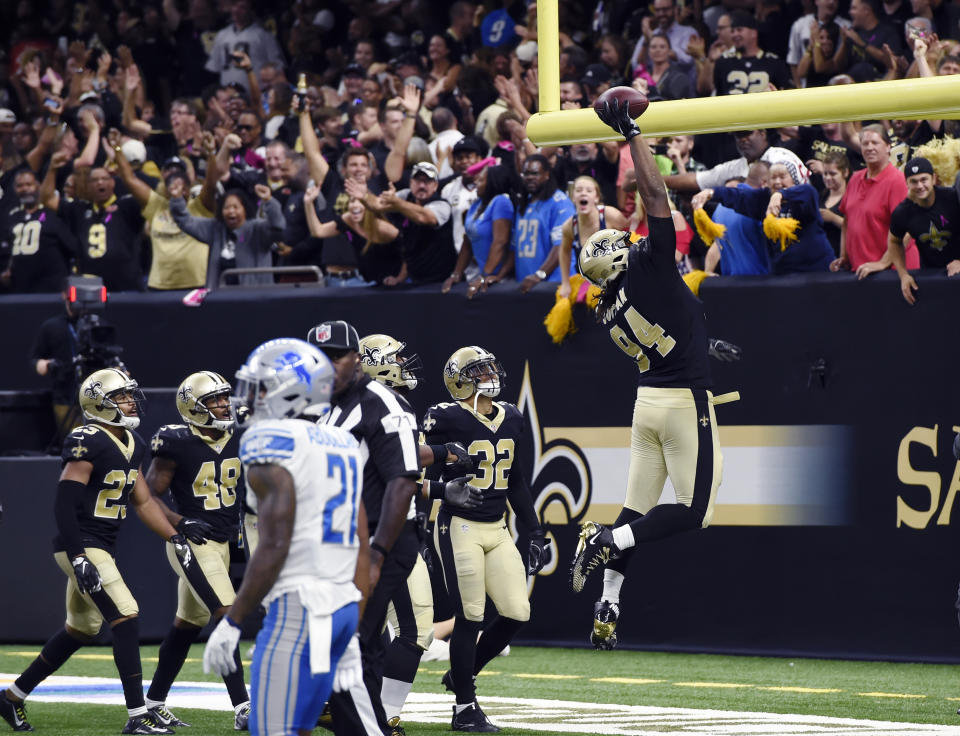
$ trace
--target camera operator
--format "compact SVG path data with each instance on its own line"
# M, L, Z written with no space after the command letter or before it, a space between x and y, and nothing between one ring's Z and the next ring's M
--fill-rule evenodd
M123 348L112 344L116 328L103 320L97 312L102 311L106 296L102 280L97 277L84 277L72 276L65 279L63 293L65 312L41 323L32 348L30 359L37 374L52 378L52 407L56 426L55 435L51 442L51 449L58 448L64 437L79 421L79 408L76 403L77 393L82 378L97 370L108 367L125 368L119 356Z

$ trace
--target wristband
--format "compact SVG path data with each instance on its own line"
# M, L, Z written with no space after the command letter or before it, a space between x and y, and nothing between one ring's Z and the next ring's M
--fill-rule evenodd
M228 624L242 631L242 627L227 614L225 614L224 619Z
M443 496L445 488L445 484L441 482L437 482L429 480L424 481L427 485L428 497L432 500L443 500Z
M547 279L547 275L545 271L541 269L539 269L533 273L536 276L542 281Z
M438 445L428 445L434 456L434 464L438 464L443 463L447 459L449 452L444 444L440 444Z
M371 541L369 547L378 552L381 556L385 558L388 553L386 549L378 543Z

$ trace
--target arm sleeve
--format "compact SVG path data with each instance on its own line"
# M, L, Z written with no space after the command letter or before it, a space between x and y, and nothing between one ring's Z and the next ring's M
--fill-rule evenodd
M261 244L264 250L268 249L273 242L281 239L286 226L286 222L281 205L275 198L272 197L264 203L264 212L265 218L258 221L258 230L260 230L261 240L267 241Z
M659 256L658 260L669 260L670 267L675 269L676 232L672 216L662 217L648 216L649 238L654 253Z
M59 482L55 502L55 518L59 536L69 559L85 553L77 514L83 492L87 489L85 485L76 481L63 480Z
M212 219L195 217L188 214L185 201L181 198L170 200L170 208L171 214L178 227L185 233L204 243L213 244L215 230L219 223Z
M388 407L388 412L380 416L367 439L370 453L368 461L373 461L385 482L397 477L418 477L420 473L416 419L412 412Z
M766 189L756 190L746 187L731 188L727 186L714 190L713 199L721 204L743 215L759 220L763 219L770 195L770 191Z
M437 220L436 228L442 227L451 219L452 209L449 203L443 200L436 200L427 204L425 207L433 213Z
M746 174L746 167L741 164L742 159L737 159L724 162L706 171L696 172L696 178L699 189L711 188L716 189L721 189L730 178L739 174Z

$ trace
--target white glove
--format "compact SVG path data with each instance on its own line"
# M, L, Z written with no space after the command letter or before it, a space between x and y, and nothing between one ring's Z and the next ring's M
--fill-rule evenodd
M225 615L211 634L205 647L203 659L203 670L205 674L214 673L222 677L234 672L236 668L234 653L238 645L242 629Z
M333 690L337 692L343 692L361 684L363 678L361 656L357 636L354 634L339 661L334 678Z

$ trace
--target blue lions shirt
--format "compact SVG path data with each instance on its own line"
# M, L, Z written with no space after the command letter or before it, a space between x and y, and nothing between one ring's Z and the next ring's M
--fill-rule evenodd
M520 281L539 270L553 246L559 246L562 240L562 227L565 221L575 214L575 207L566 194L558 190L548 200L532 200L524 211L518 213L514 229L512 246L515 253L516 279ZM560 279L559 269L555 269L548 280L559 283Z

